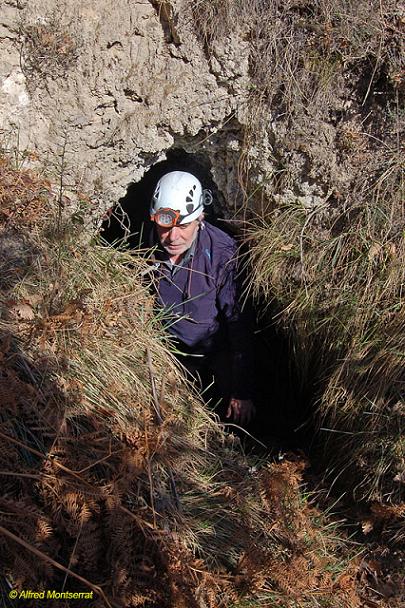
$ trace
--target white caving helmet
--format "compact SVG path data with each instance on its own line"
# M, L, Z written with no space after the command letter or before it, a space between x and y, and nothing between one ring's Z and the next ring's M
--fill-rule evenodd
M208 190L203 190L200 182L195 176L190 173L182 171L174 171L166 174L161 177L156 186L152 199L152 203L150 211L151 220L155 221L160 226L169 228L178 225L188 223L198 218L204 209L204 205L209 205L212 201L212 193Z

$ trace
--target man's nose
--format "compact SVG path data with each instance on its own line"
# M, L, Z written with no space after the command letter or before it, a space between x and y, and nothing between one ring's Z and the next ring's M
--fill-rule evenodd
M179 230L177 226L174 226L170 229L169 236L172 241L176 240L176 239L179 235Z

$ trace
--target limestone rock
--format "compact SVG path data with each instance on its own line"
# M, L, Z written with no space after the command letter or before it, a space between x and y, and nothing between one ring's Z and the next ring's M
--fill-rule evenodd
M0 37L0 52L3 59L0 71L0 127L8 146L16 145L17 137L20 150L29 150L37 153L41 162L50 162L55 175L63 169L65 183L90 193L106 208L124 194L128 185L139 178L151 163L164 157L164 153L180 138L191 140L199 133L222 125L240 103L240 97L247 78L247 59L239 63L235 40L231 45L233 52L218 62L214 73L180 3L173 3L172 10L177 13L176 42L169 39L157 2L121 0L90 0L84 4L71 0L61 0L56 9L53 0L39 0L34 3L8 2L2 10ZM237 75L232 73L237 64ZM228 83L232 74L232 87Z

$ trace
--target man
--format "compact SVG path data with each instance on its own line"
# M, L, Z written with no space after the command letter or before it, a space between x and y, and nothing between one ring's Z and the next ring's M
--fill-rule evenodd
M224 415L237 424L246 425L255 414L252 399L252 373L250 336L240 305L241 291L236 262L237 247L235 241L221 230L204 221L204 204L209 204L212 199L211 192L203 191L200 181L190 173L182 171L173 171L163 176L158 182L153 195L150 213L154 226L153 238L156 245L156 292L161 305L169 314L169 331L178 339L181 351L185 354L184 363L192 374L207 378L207 374L213 374L220 393L227 401Z

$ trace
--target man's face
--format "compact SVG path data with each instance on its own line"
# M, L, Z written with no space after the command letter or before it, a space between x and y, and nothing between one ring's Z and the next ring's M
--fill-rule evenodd
M196 236L198 229L199 223L198 219L194 221L169 228L166 228L156 224L156 228L159 240L166 252L171 256L179 256L188 250L191 246Z

